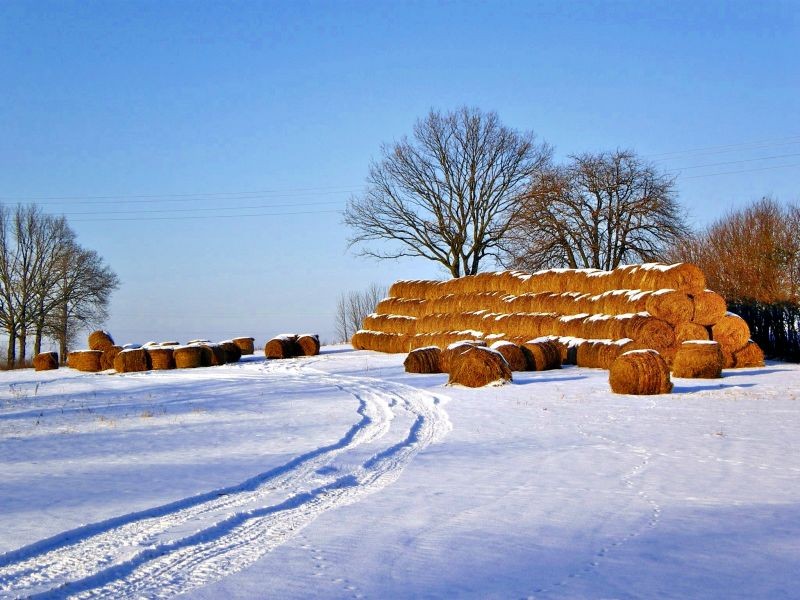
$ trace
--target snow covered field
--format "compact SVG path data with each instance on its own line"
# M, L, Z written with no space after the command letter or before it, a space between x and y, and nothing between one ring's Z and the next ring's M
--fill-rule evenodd
M675 380L675 394L652 397L612 396L605 371L567 367L559 371L515 374L514 385L476 390L444 387L445 375L405 375L401 355L385 355L338 346L324 348L321 357L268 362L257 356L234 365L204 369L119 375L21 371L0 373L0 597L166 597L181 593L198 598L456 598L799 598L800 589L800 366L773 362L763 369L725 371L723 380Z

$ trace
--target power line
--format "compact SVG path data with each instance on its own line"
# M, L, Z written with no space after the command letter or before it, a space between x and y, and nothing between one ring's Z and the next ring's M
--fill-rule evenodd
M689 169L702 168L716 166L720 166L745 163L766 160L770 160L782 158L795 157L800 156L800 153L792 153L790 154L778 155L766 157L762 157L722 162L688 166L670 169L665 170L668 172L681 171Z
M337 201L327 201L300 203L284 204L251 205L247 206L205 207L179 208L172 208L141 210L129 210L115 211L108 213L105 211L92 211L64 212L64 216L81 215L95 215L106 214L110 215L133 214L176 213L205 211L236 210L250 210L289 207L341 204L341 200Z
M120 221L128 221L132 222L149 221L183 220L218 219L243 218L274 216L307 215L330 213L341 213L341 210L322 210L320 211L309 211L287 212L270 213L240 214L232 215L228 214L214 215L186 215L170 217L169 216L159 217L124 217L116 218L112 217L92 219L74 219L70 222L97 222Z
M711 154L750 149L759 149L763 147L790 145L800 143L800 135L794 135L786 137L773 139L715 146L710 146L691 149L644 155L643 157L655 160L670 160L679 157L674 155L701 154ZM756 146L759 148L750 148Z
M692 176L681 177L682 180L717 176L752 172L776 169L796 167L800 166L800 163L793 163L795 164L777 165L756 168L739 170L716 173L696 175Z

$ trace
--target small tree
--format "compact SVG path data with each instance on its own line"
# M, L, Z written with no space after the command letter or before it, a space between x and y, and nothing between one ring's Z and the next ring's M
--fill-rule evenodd
M337 301L335 329L337 337L340 342L348 342L354 333L360 329L365 317L374 311L377 304L386 294L386 288L373 283L366 290L341 293Z
M568 163L541 173L522 202L523 209L518 212L505 242L504 264L531 271L553 267L612 269L625 262L651 261L662 257L667 248L688 234L685 218L676 200L673 179L661 173L628 150L572 156Z
M495 112L483 113L476 109L463 108L447 114L432 111L415 125L412 141L406 138L395 144L382 146L382 160L371 164L364 194L349 201L343 220L355 233L349 240L350 246L378 242L380 246L362 247L361 254L381 259L407 257L419 257L441 263L453 277L477 273L486 256L496 256L500 244L519 209L519 197L528 190L534 175L547 164L551 151L547 144L537 144L532 132L521 133L503 126Z

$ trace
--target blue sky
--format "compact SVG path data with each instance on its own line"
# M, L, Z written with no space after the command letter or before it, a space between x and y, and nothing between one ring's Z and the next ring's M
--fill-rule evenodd
M260 340L282 331L312 330L332 339L334 306L340 292L400 278L444 276L432 263L413 261L375 263L348 252L340 212L347 198L362 187L369 163L383 144L410 132L415 120L434 108L446 110L466 105L497 111L505 125L532 130L556 148L557 158L584 151L631 148L677 176L680 199L698 226L766 194L784 201L800 201L800 66L800 2L148 2L5 2L0 3L0 196L5 203L38 201L49 212L66 214L81 243L100 252L122 279L107 326L119 341L252 335Z

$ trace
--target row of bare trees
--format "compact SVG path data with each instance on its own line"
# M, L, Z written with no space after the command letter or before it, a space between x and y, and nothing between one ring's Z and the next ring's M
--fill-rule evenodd
M25 365L30 338L33 337L33 355L41 351L43 340L47 338L57 341L62 359L66 356L70 342L79 331L89 325L100 322L107 316L107 309L111 294L119 285L118 278L95 251L85 249L77 243L75 235L64 218L45 214L35 205L10 208L0 204L0 324L7 338L7 366Z

